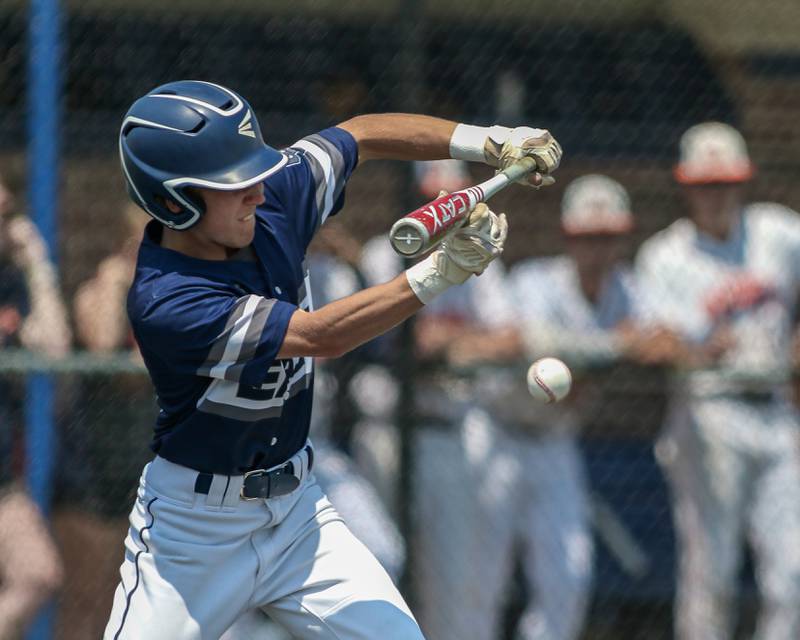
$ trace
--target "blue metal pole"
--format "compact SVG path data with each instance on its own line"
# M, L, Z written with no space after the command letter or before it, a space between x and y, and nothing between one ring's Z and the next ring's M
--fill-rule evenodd
M30 0L28 56L28 200L33 218L44 238L54 263L58 260L57 243L59 130L60 116L60 16L58 0ZM54 423L54 379L46 374L34 374L28 378L26 398L26 413L27 479L31 493L42 510L48 514L50 502L56 441ZM53 609L51 604L37 619L28 635L28 640L47 640L52 637Z

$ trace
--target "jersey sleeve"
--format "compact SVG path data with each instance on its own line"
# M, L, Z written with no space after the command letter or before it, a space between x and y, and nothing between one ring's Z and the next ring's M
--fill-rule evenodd
M335 215L343 207L346 183L358 163L358 148L355 140L350 133L335 126L303 138L284 151L291 158L286 167L273 178L266 180L265 188L281 203L283 208L291 218L290 224L303 247L307 247L316 231L331 215Z
M164 361L167 368L179 374L221 379L255 386L264 383L269 369L281 347L295 306L286 302L254 295L237 296L210 291L203 287L184 287L177 294L160 299L156 307L133 324L140 345L146 345L150 356Z

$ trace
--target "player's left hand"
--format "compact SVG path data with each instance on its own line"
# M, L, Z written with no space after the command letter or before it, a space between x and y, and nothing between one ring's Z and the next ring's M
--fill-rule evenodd
M508 227L505 214L496 215L485 203L479 203L470 214L465 225L460 228L443 241L442 248L451 260L461 268L475 274L481 274L489 264L502 253L508 232Z
M500 170L504 169L515 163L523 157L531 157L535 159L537 166L537 171L519 180L519 183L538 188L542 186L548 186L556 182L550 174L558 168L563 152L561 146L548 130L528 127L518 127L512 129L508 137L500 148L491 138L487 139L486 157Z

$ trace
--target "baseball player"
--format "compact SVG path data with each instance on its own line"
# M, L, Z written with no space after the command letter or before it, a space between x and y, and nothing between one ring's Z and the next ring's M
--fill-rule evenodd
M523 565L532 597L520 621L521 638L572 640L581 633L589 601L593 559L589 498L583 460L577 445L576 434L587 415L580 402L588 400L578 380L571 399L555 406L533 405L523 386L523 375L516 375L506 383L507 395L499 394L493 406L495 417L504 423L512 441L515 464L519 472L515 492L516 504L504 507L515 534L523 539ZM574 180L565 190L562 203L561 224L567 250L565 255L526 260L517 264L510 274L511 288L518 311L520 334L527 363L545 355L559 356L576 371L610 364L629 355L626 350L632 317L637 313L633 278L622 262L625 242L634 224L629 198L622 185L605 176L589 175Z
M639 281L654 319L678 335L669 350L676 371L671 408L657 452L671 483L676 528L680 547L676 617L677 637L692 640L731 639L735 623L733 608L744 539L748 540L754 552L761 607L755 637L761 640L784 640L800 637L800 461L798 457L798 418L788 394L791 359L792 322L800 276L800 216L775 203L744 204L744 187L755 171L742 136L732 127L719 123L705 123L692 127L682 136L675 178L684 190L688 214L644 243L636 261Z
M504 216L496 216L484 205L476 207L466 224L427 258L391 281L314 310L303 262L306 248L317 228L342 207L345 183L358 163L373 158L420 159L452 156L504 166L530 154L542 171L530 181L537 186L560 163L561 147L543 130L471 127L423 116L396 114L361 116L305 138L281 152L266 145L249 104L234 91L206 82L180 81L160 86L135 102L124 117L119 140L122 167L132 199L154 218L145 230L127 306L133 330L161 405L152 445L157 457L145 467L125 544L126 553L105 639L216 639L240 616L259 607L297 638L422 638L416 622L386 573L347 528L313 478L314 451L307 439L313 384L313 356L339 356L396 325L455 284L483 271L503 249L507 230Z

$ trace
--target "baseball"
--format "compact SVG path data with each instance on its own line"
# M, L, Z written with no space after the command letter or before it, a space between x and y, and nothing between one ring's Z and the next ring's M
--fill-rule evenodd
M572 377L569 369L561 360L551 357L545 357L534 362L529 368L527 374L527 383L530 394L537 400L547 403L557 402L565 398L571 389Z

